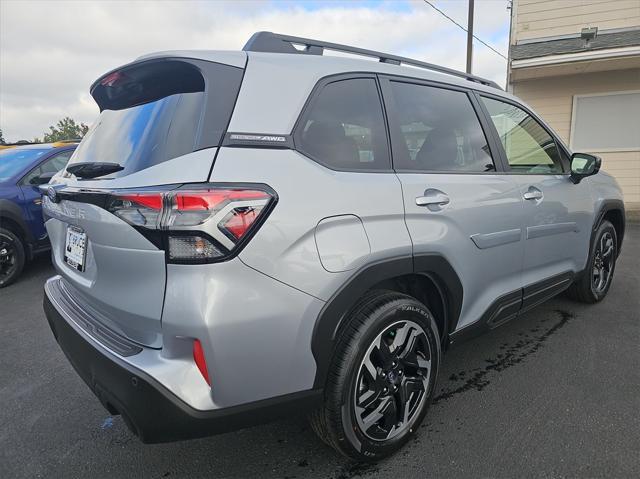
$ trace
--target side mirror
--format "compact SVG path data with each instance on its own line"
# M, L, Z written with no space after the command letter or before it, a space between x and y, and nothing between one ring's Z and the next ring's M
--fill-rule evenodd
M56 173L57 172L46 172L34 177L29 180L29 183L34 186L46 184L51 180Z
M594 175L600 170L602 159L597 156L585 153L574 153L571 158L571 172L570 179L574 184L578 184L583 178Z

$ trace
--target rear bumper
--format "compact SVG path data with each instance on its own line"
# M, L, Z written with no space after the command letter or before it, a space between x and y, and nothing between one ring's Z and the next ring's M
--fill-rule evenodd
M111 414L120 414L130 429L145 443L167 442L222 433L269 421L287 415L309 411L320 404L322 394L321 390L311 390L217 410L203 411L192 408L143 371L133 367L117 355L111 353L105 348L98 347L78 324L61 313L50 298L51 291L45 287L44 309L48 322L59 345L74 368Z

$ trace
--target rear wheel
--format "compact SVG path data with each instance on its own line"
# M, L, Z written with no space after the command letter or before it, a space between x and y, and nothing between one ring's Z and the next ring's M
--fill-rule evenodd
M584 303L595 303L600 301L606 296L611 284L615 268L615 264L617 256L617 238L616 231L611 222L604 220L594 235L591 251L585 272L581 276L568 290L568 294L571 298Z
M317 434L328 444L347 456L362 461L376 461L394 452L407 442L424 418L433 394L440 361L440 344L436 324L430 312L423 304L408 296L392 292L378 291L366 297L354 310L336 348L325 390L325 406L312 414L311 423Z
M25 251L23 243L18 236L11 231L4 228L0 228L0 288L7 286L16 280L21 273L23 269L25 261Z

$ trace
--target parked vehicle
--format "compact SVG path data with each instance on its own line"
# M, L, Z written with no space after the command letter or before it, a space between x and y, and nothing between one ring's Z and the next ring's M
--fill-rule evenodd
M516 317L567 288L579 300L592 304L607 296L624 235L624 210L619 186L600 167L599 157L571 152L555 133L521 101L485 79L410 59L318 41L258 32L240 52L166 52L149 55L101 76L90 89L102 113L68 165L46 189L45 208L57 274L46 283L44 309L56 339L79 374L111 413L118 414L143 442L170 441L226 431L301 411L310 411L313 428L328 445L357 460L377 460L400 448L417 431L431 400L445 349ZM336 50L380 60L322 56L323 50Z
M42 216L41 195L38 185L47 183L55 173L64 167L77 145L64 142L44 144L17 144L0 150L0 288L9 285L19 277L26 262L32 259L36 253L49 250L49 243Z

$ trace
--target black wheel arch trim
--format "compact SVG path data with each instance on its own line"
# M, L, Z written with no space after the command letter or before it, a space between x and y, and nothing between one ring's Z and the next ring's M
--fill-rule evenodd
M364 293L380 282L411 274L424 274L437 284L439 295L445 294L445 321L446 329L443 333L443 339L447 338L449 332L455 330L462 306L463 288L460 279L451 264L440 254L423 254L414 256L408 255L370 263L355 272L324 306L317 318L312 335L311 347L317 369L313 388L324 388L338 332L349 312Z
M0 199L0 227L3 227L3 220L7 219L17 224L21 231L17 232L21 234L25 241L29 243L33 242L33 237L23 217L23 213L20 207L11 201L4 199Z
M622 220L621 227L621 231L617 240L617 255L619 256L622 246L626 225L625 208L622 200L614 199L608 199L610 200L605 200L600 204L597 216L596 214L591 234L590 243L590 249L589 253L591 253L591 245L593 241L593 237L602 223L606 214L611 211L618 211L621 215Z

